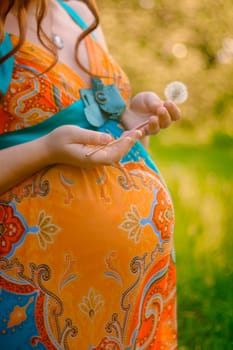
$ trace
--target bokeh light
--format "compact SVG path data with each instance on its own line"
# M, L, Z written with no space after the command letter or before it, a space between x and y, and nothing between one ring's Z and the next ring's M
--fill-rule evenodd
M155 4L155 0L139 0L139 4L142 8L146 9L150 9L154 8Z
M187 56L188 52L186 45L182 43L175 43L172 47L172 52L175 57L179 58L183 58Z
M233 245L232 235L233 231L233 189L232 185L233 171L233 40L233 0L180 0L176 2L167 0L133 0L129 1L101 0L103 22L110 51L114 57L121 65L131 80L132 94L142 91L154 91L163 98L164 88L172 81L182 81L187 87L190 96L180 107L182 114L181 120L151 139L150 153L161 171L171 191L176 214L175 238L177 261L179 350L228 350L233 349L232 331L233 327L233 261L232 257Z

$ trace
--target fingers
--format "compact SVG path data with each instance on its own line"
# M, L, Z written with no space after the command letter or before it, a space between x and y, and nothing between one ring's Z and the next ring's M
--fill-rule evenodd
M162 128L167 128L171 123L172 122L171 117L169 113L164 107L160 107L157 111L157 115L155 116L151 116L148 121L148 124L140 130L144 131L143 132L143 136L154 134L157 134L160 130Z
M147 135L153 134L157 134L160 130L160 124L158 116L152 116L148 119L147 123L142 123L145 124L143 127L140 127L141 132L142 130L142 135L143 137Z
M160 124L158 116L152 116L151 118L150 116L149 123L149 129L150 133L155 134L157 134L160 130L161 127Z
M149 119L149 123L148 124L143 130L144 135L157 134L161 128L162 129L169 127L172 122L175 121L179 120L181 115L180 109L178 108L176 104L170 101L166 101L162 103L158 102L154 104L153 112L155 115L150 117Z
M93 164L109 165L119 161L130 149L133 145L142 135L142 134L141 130L132 130L127 132L126 132L115 142L113 142L107 145L103 148L101 148L96 152L90 155L88 158L92 163Z
M131 130L124 133L122 135L117 141L112 143L113 137L101 132L92 131L69 125L70 126L63 126L58 128L50 134L50 140L52 137L52 141L48 144L55 143L56 147L53 151L54 155L54 163L59 163L66 164L78 167L89 168L101 165L109 165L119 161L130 149L136 141L142 137L142 133L141 130ZM99 150L87 157L87 155L90 151L97 148ZM105 147L102 147L104 143ZM49 144L48 148L51 148ZM54 136L55 131L55 140Z
M158 114L160 128L166 128L171 124L172 120L168 110L164 107L160 107L157 112L157 116Z
M70 137L69 143L75 143L93 145L103 145L108 143L112 141L112 136L106 133L91 130L80 128L82 127L71 126L67 126L67 131L69 134L69 139Z
M83 128L78 142L79 143L80 143L92 145L102 145L107 144L113 140L112 136L108 134L100 132L84 129Z
M157 114L159 121L159 127L163 129L169 127L169 125L173 122L171 121L176 121L180 119L181 114L180 110L177 106L177 105L170 101L166 101L162 106L157 109ZM156 131L157 133L157 128Z
M181 116L181 112L177 105L174 103L170 101L165 101L164 103L164 107L166 108L170 115L172 120L174 121L179 120Z

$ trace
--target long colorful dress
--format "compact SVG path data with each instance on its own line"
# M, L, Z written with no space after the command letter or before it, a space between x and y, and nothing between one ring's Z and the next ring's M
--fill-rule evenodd
M177 348L175 265L173 247L174 214L172 202L166 186L154 163L141 144L137 143L120 162L110 166L102 166L89 170L61 165L56 165L43 169L10 190L0 197L0 350L54 349L75 350L150 350L169 350ZM16 55L13 77L6 95L0 106L0 134L31 126L42 122L80 98L79 89L87 87L81 77L61 62L45 74L35 76L31 71L35 73L43 72L51 62L48 52L27 41ZM92 72L113 78L126 102L130 96L129 81L122 70L94 39L87 37L86 42ZM106 123L100 130L119 136L124 130L116 120ZM112 83L112 79L106 78L105 83ZM16 38L12 35L12 41L16 43Z

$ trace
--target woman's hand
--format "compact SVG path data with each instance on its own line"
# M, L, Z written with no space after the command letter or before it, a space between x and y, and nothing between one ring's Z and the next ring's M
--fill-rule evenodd
M136 127L143 122L148 121L147 125L141 129L144 136L146 135L157 134L161 128L167 128L172 122L180 119L180 111L176 104L170 101L162 101L155 93L151 92L141 92L136 95L131 101L130 107L126 110L122 116L122 120L123 124L128 131Z
M84 168L95 167L99 165L109 165L119 161L129 150L137 139L141 137L141 131L135 130L126 132L120 137L118 142L108 145L112 140L111 136L107 134L99 132L87 130L82 128L70 125L64 125L54 130L45 136L22 144L4 149L0 151L0 162L1 166L0 177L0 195L4 193L11 188L40 170L51 165L58 164L64 164ZM88 153L99 145L107 145L94 154L87 156Z
M107 145L114 139L110 135L100 132L88 130L76 126L66 125L56 129L46 136L46 143L48 151L48 157L50 163L57 164L57 163L70 165L78 167L87 168L94 167L100 165L109 165L119 161L130 149L137 140L142 136L142 132L139 130L134 130L128 131L122 134L117 143ZM92 149L96 149L92 147L104 145L107 146L101 149L90 157L86 156Z

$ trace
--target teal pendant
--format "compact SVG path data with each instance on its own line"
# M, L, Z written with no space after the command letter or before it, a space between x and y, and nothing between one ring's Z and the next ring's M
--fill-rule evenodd
M87 120L92 126L96 127L100 127L109 119L119 120L126 107L126 103L120 94L115 84L107 85L103 84L100 78L92 77L92 89L80 89L80 93L84 104L84 112Z

